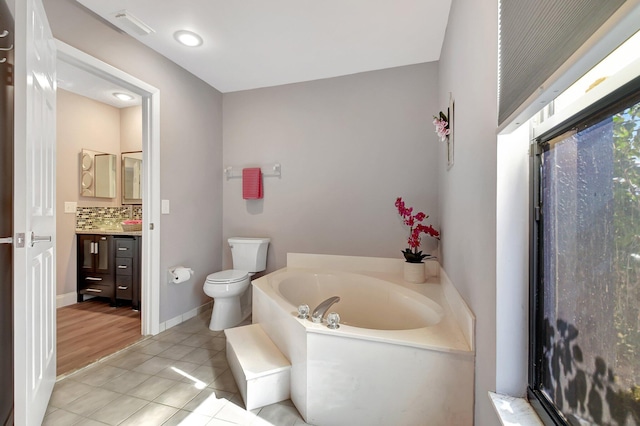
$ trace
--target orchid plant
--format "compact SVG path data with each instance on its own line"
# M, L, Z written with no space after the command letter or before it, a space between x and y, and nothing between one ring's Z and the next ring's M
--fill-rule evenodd
M448 117L441 110L438 116L434 116L433 123L436 129L436 133L443 142L447 139L450 133Z
M421 243L421 234L426 234L434 238L439 239L440 233L430 225L423 225L422 222L428 217L425 213L419 212L413 215L413 207L406 207L404 202L401 197L396 199L395 205L400 216L402 217L404 224L410 227L410 232L408 240L409 247L402 252L407 263L420 263L426 258L432 257L431 255L422 253L422 251L417 251Z

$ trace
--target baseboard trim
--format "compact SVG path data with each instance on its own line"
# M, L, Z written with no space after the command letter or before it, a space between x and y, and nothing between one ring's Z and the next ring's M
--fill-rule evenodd
M77 293L75 292L71 292L69 293L61 294L56 296L56 307L58 308L71 305L77 303Z
M196 316L201 313L211 309L213 301L210 301L183 314L177 316L164 322L160 323L159 332L165 331L171 328Z

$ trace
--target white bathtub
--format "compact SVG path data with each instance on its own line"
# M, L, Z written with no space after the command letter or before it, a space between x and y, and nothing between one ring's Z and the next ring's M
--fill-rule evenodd
M472 342L458 323L441 284L432 279L429 283L417 286L401 281L400 267L394 262L377 262L374 271L355 273L339 270L343 256L335 256L334 268L325 266L318 268L314 257L305 256L288 259L288 267L253 281L253 323L259 323L291 363L291 399L307 422L316 426L365 424L370 425L471 425L473 417L473 374L474 362ZM338 296L342 299L329 310L340 313L341 325L337 330L328 329L325 325L297 318L297 305L308 304L312 309L330 296ZM322 264L331 266L332 256L321 256ZM371 263L363 261L363 268Z
M294 270L271 276L269 280L277 295L283 299L293 308L306 303L312 309L331 296L338 296L342 299L329 310L339 312L342 325L375 330L409 330L427 327L437 324L443 317L443 308L430 299L404 288L383 280L363 275L337 271L313 270Z

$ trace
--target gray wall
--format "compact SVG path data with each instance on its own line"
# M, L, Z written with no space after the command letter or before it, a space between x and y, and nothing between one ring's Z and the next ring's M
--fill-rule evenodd
M439 67L440 103L447 102L451 91L455 99L455 165L448 171L441 166L439 188L443 238L442 245L443 266L476 317L476 370L475 425L499 424L486 392L495 389L496 375L496 179L497 71L497 1L453 0Z
M179 286L167 283L166 276L162 273L162 282L151 284L160 286L160 322L165 321L190 310L210 300L202 291L202 284L207 274L221 269L222 247L222 95L216 90L167 59L159 55L128 36L105 24L73 0L44 0L45 9L55 37L160 89L161 198L171 201L171 214L161 216L161 255L160 266L164 272L171 266L183 264L194 269L196 273L190 282Z
M224 166L243 167L281 163L282 177L264 177L264 200L242 200L242 179L228 179L223 184L223 232L225 239L231 236L266 236L272 238L267 265L269 271L286 266L286 252L297 252L402 258L401 251L407 246L408 228L402 224L393 204L402 195L408 204L432 216L427 220L438 228L438 164L447 161L443 155L438 155L439 140L433 131L432 118L441 108L438 103L438 72L436 63L428 63L296 84L224 94L223 140L224 144ZM224 267L231 267L230 250L225 250ZM427 251L437 250L437 242L425 241Z

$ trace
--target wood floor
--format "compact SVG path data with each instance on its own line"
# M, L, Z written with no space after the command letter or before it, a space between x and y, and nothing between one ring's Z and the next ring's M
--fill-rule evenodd
M114 308L110 306L108 301L96 298L80 303L57 309L57 376L62 375L86 366L141 339L141 327L140 312L132 310L130 306L125 306Z

